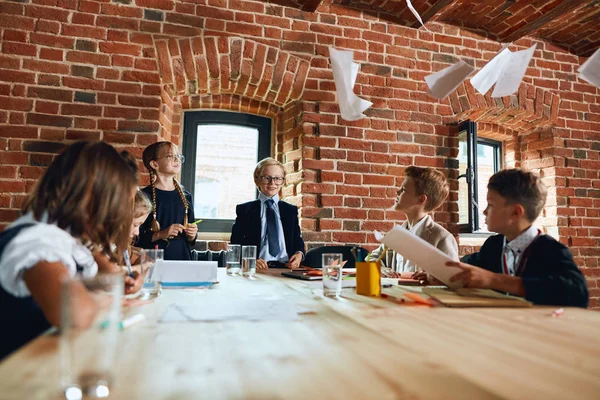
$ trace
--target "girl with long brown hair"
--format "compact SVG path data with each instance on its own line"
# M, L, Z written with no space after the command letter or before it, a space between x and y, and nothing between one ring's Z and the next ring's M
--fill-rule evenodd
M137 169L121 154L108 144L101 142L78 142L71 145L55 159L39 182L23 208L24 215L9 226L0 236L0 319L8 328L0 344L0 359L46 330L52 325L59 326L61 305L60 293L61 281L70 276L94 277L99 269L93 253L101 253L113 262L121 261L120 250L128 246L130 228L132 221L132 207L137 181ZM75 292L78 306L75 322L84 327L91 324L97 310L96 303L82 283Z
M150 185L142 189L151 199L153 211L141 227L137 246L144 248L153 248L157 246L164 250L164 258L168 260L191 260L191 248L197 239L197 226L193 224L194 218L192 195L183 189L176 178L180 171L184 157L178 153L177 146L170 142L164 141L149 145L143 152L143 162L150 174Z

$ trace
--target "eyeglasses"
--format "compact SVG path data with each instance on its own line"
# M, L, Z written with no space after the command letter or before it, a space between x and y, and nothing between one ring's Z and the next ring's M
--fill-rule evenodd
M284 178L282 177L262 176L260 178L261 182L267 184L273 182L278 185L282 184L284 182Z
M163 158L168 158L166 159L170 162L176 161L174 160L179 160L179 162L183 164L185 161L185 156L181 154L169 154L165 156L157 158L157 160Z

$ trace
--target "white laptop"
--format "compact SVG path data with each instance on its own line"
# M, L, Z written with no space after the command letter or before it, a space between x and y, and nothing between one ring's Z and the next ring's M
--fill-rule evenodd
M217 261L181 261L163 260L159 269L163 288L172 288L191 287L210 286L217 281L217 269L218 265Z

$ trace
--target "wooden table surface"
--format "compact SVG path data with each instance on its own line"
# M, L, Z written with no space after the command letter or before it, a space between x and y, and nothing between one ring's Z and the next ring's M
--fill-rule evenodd
M356 295L352 289L344 289L340 300L323 298L319 282L307 282L264 275L253 281L238 277L227 277L220 271L220 283L208 291L167 289L154 303L128 311L146 314L147 320L122 332L121 349L114 369L115 377L111 398L120 399L446 399L600 399L600 313L570 307L558 318L551 318L552 308L506 309L468 309L399 305L389 301ZM59 391L58 339L46 334L0 363L0 399L55 399ZM297 320L194 322L159 322L160 318L171 304L201 307L209 301L250 301L255 298L277 299L309 311ZM390 288L386 292L400 296L405 288Z

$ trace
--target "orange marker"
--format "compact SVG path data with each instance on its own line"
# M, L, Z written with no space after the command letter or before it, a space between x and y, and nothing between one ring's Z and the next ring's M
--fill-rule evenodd
M405 301L404 299L393 296L383 293L381 293L381 297L384 298L388 299L397 303L404 303Z
M425 305L429 306L433 306L433 303L429 300L416 293L404 293L404 296L413 301L416 303Z

